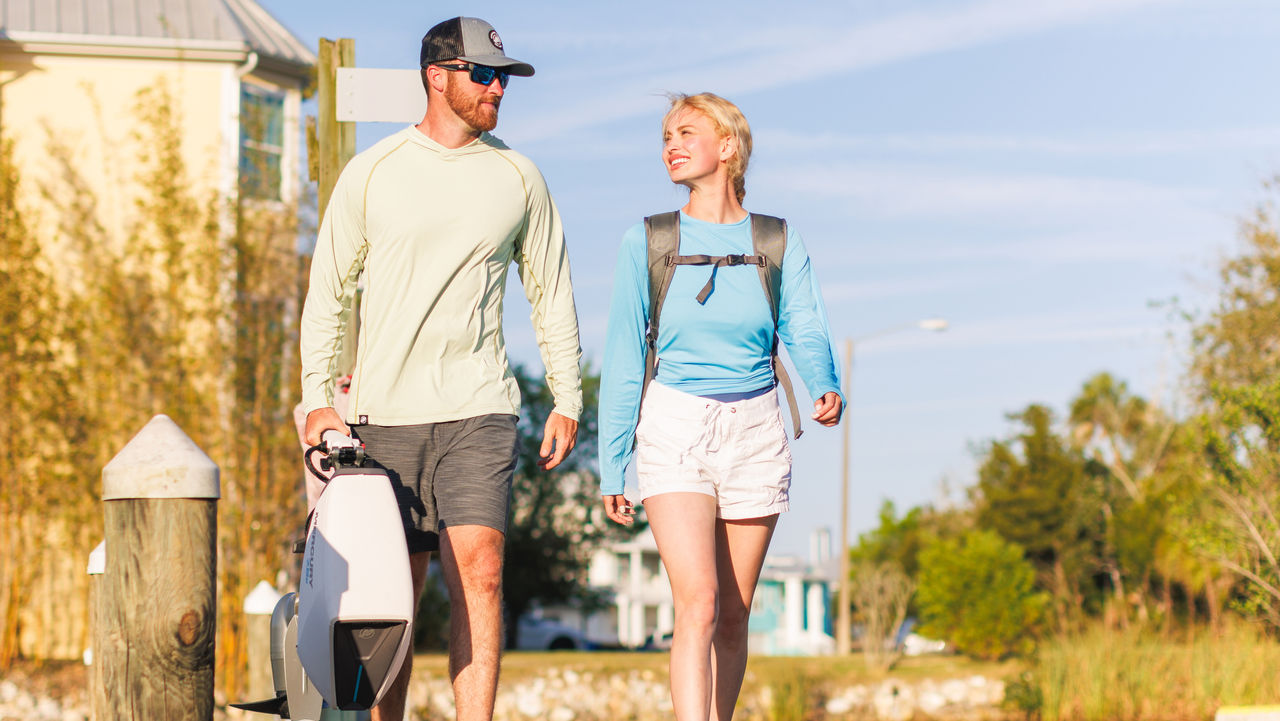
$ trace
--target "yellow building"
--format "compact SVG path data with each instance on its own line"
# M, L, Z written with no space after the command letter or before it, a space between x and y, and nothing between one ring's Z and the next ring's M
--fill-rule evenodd
M217 189L229 195L241 184L251 195L271 199L293 199L298 191L300 104L315 62L314 53L252 0L34 0L0 3L0 135L15 142L15 158L29 194L42 187L51 187L66 171L63 156L100 200L101 220L109 230L122 228L130 199L118 196L130 186L136 165L139 91L164 88L169 94L183 130L182 153L193 181L200 189Z

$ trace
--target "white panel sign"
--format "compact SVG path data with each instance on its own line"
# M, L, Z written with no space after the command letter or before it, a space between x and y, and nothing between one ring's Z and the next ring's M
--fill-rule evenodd
M423 119L426 108L426 97L419 70L359 68L337 68L337 99L336 116L338 121L411 122L415 123Z

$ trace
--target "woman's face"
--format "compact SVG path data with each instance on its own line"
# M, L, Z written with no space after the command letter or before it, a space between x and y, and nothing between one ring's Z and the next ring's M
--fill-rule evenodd
M671 118L664 129L664 143L661 156L672 183L687 184L700 179L712 177L731 155L729 138L718 135L711 120L700 112L692 109L685 109Z

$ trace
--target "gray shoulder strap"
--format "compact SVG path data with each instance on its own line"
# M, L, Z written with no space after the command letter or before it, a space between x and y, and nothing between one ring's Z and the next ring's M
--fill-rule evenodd
M778 384L782 386L792 420L793 436L798 439L803 433L799 412L790 378L778 355L777 325L781 306L782 266L786 248L787 236L786 221L780 218L752 213L751 218L753 249L754 254L765 259L764 263L758 266L761 283L771 308L774 322L774 332L771 361Z
M674 260L679 250L679 210L646 217L644 221L646 233L648 257L649 307L645 375L642 390L642 400L650 382L656 374L656 347L662 305L675 269Z

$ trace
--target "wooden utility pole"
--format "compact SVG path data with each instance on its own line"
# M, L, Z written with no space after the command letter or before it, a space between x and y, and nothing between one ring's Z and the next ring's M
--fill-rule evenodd
M342 122L337 119L337 71L339 67L354 67L354 39L346 38L333 41L322 37L319 42L318 63L317 106L318 117L315 123L315 134L308 133L308 150L312 179L318 182L318 213L323 217L339 174L347 162L355 155L355 122Z
M167 415L157 415L104 467L102 475L105 524L106 562L95 611L94 659L102 693L94 702L94 719L210 721L213 715L217 506L220 493L218 468Z
M844 385L843 393L845 402L843 417L843 439L841 499L840 551L840 571L836 639L837 655L846 655L850 653L851 631L851 611L849 541L848 517L849 511L851 448L851 431L852 419L849 409L851 402L851 387L853 352L853 341L847 338L845 344Z

